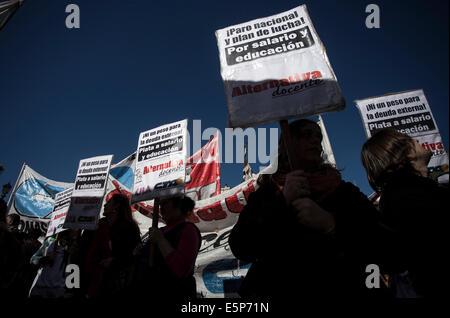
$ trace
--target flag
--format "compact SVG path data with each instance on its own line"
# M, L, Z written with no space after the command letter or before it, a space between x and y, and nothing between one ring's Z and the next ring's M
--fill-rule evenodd
M323 152L322 156L323 156L325 162L333 165L337 167L337 166L330 142L328 136L326 129L321 116L319 114L318 116L318 120L317 124L318 124L321 130L323 138L322 139L322 146Z
M212 197L220 194L220 181L219 144L219 137L217 132L204 147L203 147L187 160L186 165L186 176L185 195L196 201Z
M250 165L249 165L247 157L247 143L245 143L244 148L244 156L243 173L243 177L242 182L244 182L251 179L254 175Z
M0 31L1 31L9 20L15 13L23 3L23 0L12 0L8 1L0 2Z
M8 204L8 214L16 214L20 216L20 224L21 230L26 232L32 228L38 228L45 232L47 231L47 227L53 210L56 194L62 191L73 187L73 183L58 182L44 177L32 169L24 163L21 171L11 194Z

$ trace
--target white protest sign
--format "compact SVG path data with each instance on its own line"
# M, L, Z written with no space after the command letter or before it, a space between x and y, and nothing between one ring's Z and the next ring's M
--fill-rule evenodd
M228 107L228 123L230 127L247 127L295 117L304 117L324 112L339 111L345 108L345 102L323 45L310 19L305 4L286 12L217 30L216 35L221 66L221 73L225 88Z
M55 197L55 201L53 210L49 224L47 230L46 237L51 236L56 234L64 230L63 226L65 221L68 210L70 205L73 189L69 188L56 194Z
M422 89L418 89L378 96L355 101L364 124L366 134L369 139L376 131L386 128L391 128L408 135L418 140L421 145L426 149L434 153L428 165L429 173L437 176L446 173L448 178L448 156L444 148L440 134L429 104Z
M105 155L84 159L80 161L71 200L71 204L64 225L65 228L80 229L95 229L96 227L103 201L103 197L107 186L108 177L113 155Z
M447 152L445 150L440 134L436 133L422 136L414 137L420 143L422 147L432 152L433 154L428 165L428 169L430 176L436 179L440 182L445 183L449 183L449 160Z
M418 90L414 90L377 96L355 101L360 112L364 124L367 137L371 137L375 131L385 128L392 128L397 130L412 137L436 133L439 132L429 105L422 89Z
M134 182L131 201L133 203L151 199L171 196L184 192L185 181L186 147L187 123L187 119L162 126L141 133L138 142Z

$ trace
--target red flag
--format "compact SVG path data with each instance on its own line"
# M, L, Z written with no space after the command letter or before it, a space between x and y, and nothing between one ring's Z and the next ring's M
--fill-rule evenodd
M186 190L185 194L195 201L205 199L220 194L220 171L219 156L218 133L203 147L187 160L186 167L186 184L185 188Z

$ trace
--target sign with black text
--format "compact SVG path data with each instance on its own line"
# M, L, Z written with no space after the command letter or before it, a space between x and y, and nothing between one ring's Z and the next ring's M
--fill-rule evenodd
M65 228L78 229L95 229L96 227L102 205L107 183L110 168L112 163L113 155L104 155L81 160L77 172L70 207L64 225Z
M369 139L376 131L387 128L391 128L417 139L422 147L434 153L428 165L428 170L436 176L447 174L446 180L448 180L448 156L444 148L440 134L429 104L422 89L387 94L355 101L364 124L366 135Z
M175 195L184 191L185 181L186 147L187 123L187 119L173 123L164 125L141 133L139 137L138 143L134 182L131 201L133 203L153 199L159 197L166 197Z
M56 234L64 230L63 226L65 221L68 210L70 205L73 188L69 188L56 194L55 197L55 201L53 210L47 230L46 237L51 236Z
M345 108L345 101L326 53L325 48L318 35L307 12L306 6L303 5L282 13L217 30L216 35L221 67L221 73L224 84L228 108L228 123L231 128L255 126L279 120L297 117L306 117L311 115L333 111L339 111Z

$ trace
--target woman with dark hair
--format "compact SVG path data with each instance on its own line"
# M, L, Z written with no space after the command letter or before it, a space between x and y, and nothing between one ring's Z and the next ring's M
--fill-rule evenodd
M186 221L189 212L193 210L195 202L188 197L175 197L167 199L160 200L160 212L166 226L159 229L153 227L149 229L148 240L144 245L139 254L138 259L138 266L135 278L135 288L138 296L149 295L163 299L179 300L196 297L196 283L193 275L196 260L201 242L201 237L198 228L192 223ZM154 245L154 252L152 257L150 250L153 243Z
M322 150L322 134L320 128L314 121L303 119L289 124L289 133L292 143L292 157L288 158L282 135L280 139L278 171L272 175L266 175L258 180L260 186L256 192L250 194L248 201L231 233L229 241L232 252L239 259L253 263L240 289L241 296L284 296L289 293L296 298L303 297L332 298L350 296L359 296L367 292L374 292L365 287L366 266L376 262L373 252L375 248L374 235L377 225L377 211L356 186L342 180L339 171L334 167L324 162L321 156ZM297 163L297 170L291 171L289 161Z
M91 278L87 293L91 297L117 295L121 295L125 293L131 282L131 278L134 267L134 259L133 252L136 246L140 244L140 231L138 225L133 219L132 212L128 197L121 194L114 194L104 206L104 217L99 222L99 227L95 232L92 244L87 256L86 266Z
M448 198L448 188L443 187L429 178L427 166L432 153L421 146L418 141L393 129L385 129L376 133L363 145L361 155L362 163L366 170L369 182L373 189L381 195L379 205L384 226L388 228L391 234L385 243L383 249L386 253L384 264L385 268L391 275L391 281L397 297L416 297L434 295L437 291L441 273L438 268L442 263L439 259L444 249L442 245L447 224L444 220L444 214L447 210Z

